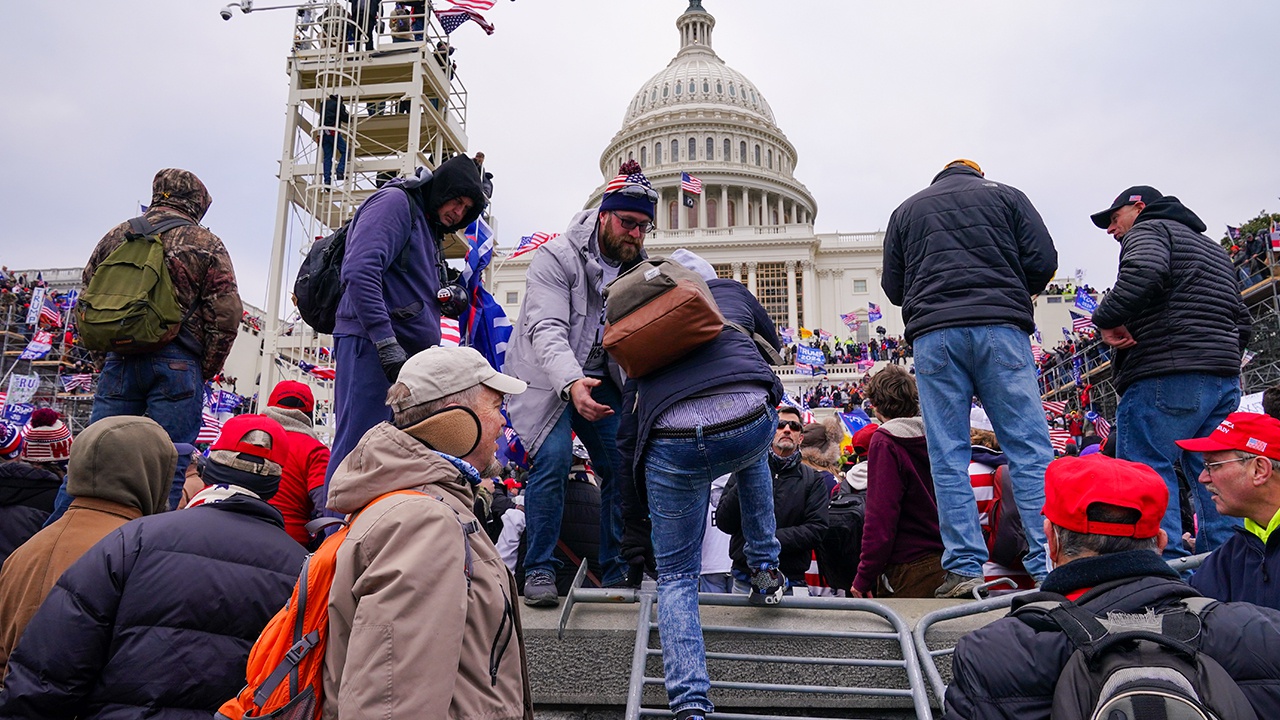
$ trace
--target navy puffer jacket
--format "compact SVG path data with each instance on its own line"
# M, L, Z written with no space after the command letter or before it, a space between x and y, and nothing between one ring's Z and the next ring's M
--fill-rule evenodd
M1165 375L1198 372L1225 377L1238 376L1243 349L1251 335L1251 320L1236 286L1236 272L1225 249L1203 234L1206 225L1175 197L1167 196L1148 205L1121 240L1119 273L1113 289L1107 293L1092 317L1098 328L1110 329L1124 325L1137 342L1137 346L1114 352L1115 385L1120 394L1135 381Z
M939 172L930 186L907 200L893 212L885 236L882 287L890 301L902 308L906 340L943 328L1002 324L1013 325L1030 334L1034 328L1032 295L1042 292L1057 270L1057 253L1043 220L1026 196L1015 188L988 180L968 167L955 167Z
M18 461L0 463L0 566L13 551L40 530L52 510L61 479L51 471Z
M101 540L64 573L26 629L12 656L0 701L0 718L209 719L213 712L243 687L248 653L264 626L289 598L306 551L284 532L280 513L261 500L240 496L217 503L140 518L128 523Z

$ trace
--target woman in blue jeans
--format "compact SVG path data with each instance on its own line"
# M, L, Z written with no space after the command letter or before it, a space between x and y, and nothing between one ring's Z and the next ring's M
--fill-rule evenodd
M775 408L783 393L781 384L749 335L727 327L719 336L671 365L626 383L618 434L621 490L625 523L621 551L633 568L633 580L643 571L651 540L658 581L658 617L669 706L679 720L701 719L713 710L697 601L703 536L712 480L724 474L736 472L742 504L746 559L753 570L751 602L764 605L777 604L786 588L786 579L778 569L779 544L776 540L772 482L766 454L778 424ZM683 249L671 256L706 279L722 314L778 349L779 344L773 324L756 299L738 282L718 278L707 262Z

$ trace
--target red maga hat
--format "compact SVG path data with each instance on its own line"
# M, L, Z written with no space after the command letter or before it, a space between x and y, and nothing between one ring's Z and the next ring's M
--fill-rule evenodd
M1157 536L1168 502L1168 489L1163 479L1151 468L1143 464L1093 454L1085 457L1064 457L1050 463L1046 474L1044 516L1057 526L1080 533L1145 539ZM1089 520L1087 512L1090 506L1098 503L1136 510L1141 514L1136 523L1114 523Z
M1208 437L1175 441L1182 449L1194 452L1241 451L1280 460L1280 421L1265 414L1238 412L1228 415Z
M264 459L282 466L287 458L287 440L284 429L274 420L263 415L243 414L231 418L224 424L219 438L210 448L210 452L225 451L245 454ZM254 431L262 431L270 438L268 447L245 441L245 437Z
M267 406L297 409L309 415L314 409L314 395L309 385L296 381L286 380L277 384L273 389L268 400Z

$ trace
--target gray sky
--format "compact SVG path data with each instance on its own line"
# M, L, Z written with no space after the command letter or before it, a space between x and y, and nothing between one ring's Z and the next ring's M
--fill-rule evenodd
M900 201L926 185L946 161L962 156L980 161L988 176L1026 191L1055 236L1064 275L1082 267L1096 286L1113 282L1118 246L1086 218L1130 184L1149 184L1179 197L1206 221L1213 236L1265 209L1280 209L1280 90L1271 31L1280 26L1280 3L1270 0L1208 2L1181 0L1042 0L1035 2L863 2L859 0L703 0L717 20L713 46L719 55L761 89L800 156L795 172L818 200L818 232L879 230ZM148 200L151 177L159 167L182 166L199 174L215 198L205 222L229 246L246 300L264 301L287 88L285 61L292 35L292 11L258 12L221 21L219 0L135 0L127 3L69 0L56 3L0 2L0 24L15 30L0 47L1 86L8 101L0 105L0 261L11 267L80 266L100 236ZM674 22L686 0L500 0L488 16L498 29L491 37L469 22L453 34L459 73L470 92L470 151L483 150L495 178L499 244L508 248L531 231L560 231L601 179L598 156L615 132L635 91L670 60L679 46Z

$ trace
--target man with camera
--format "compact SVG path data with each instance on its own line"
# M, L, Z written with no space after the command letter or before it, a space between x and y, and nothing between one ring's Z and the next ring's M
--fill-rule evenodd
M627 567L620 558L621 506L615 480L619 459L616 442L623 379L620 369L608 358L601 345L605 316L604 287L642 258L645 235L652 230L657 195L636 162L628 161L607 187L599 209L578 213L565 233L540 247L527 271L526 292L507 354L506 371L529 383L528 391L509 400L509 416L530 457L531 469L525 487L526 538L524 597L527 605L550 607L558 604L553 553L560 531L566 484L572 458L571 436L576 433L586 446L601 490L600 561L605 586L624 582Z
M348 453L371 427L392 418L383 399L408 357L440 343L440 315L456 317L467 307L466 292L450 280L440 244L446 234L465 228L479 216L485 205L478 170L469 157L460 155L441 164L434 172L421 167L413 178L392 181L369 197L357 210L349 226L341 275L344 291L337 310L334 334L336 367L335 396L337 427L325 484Z

